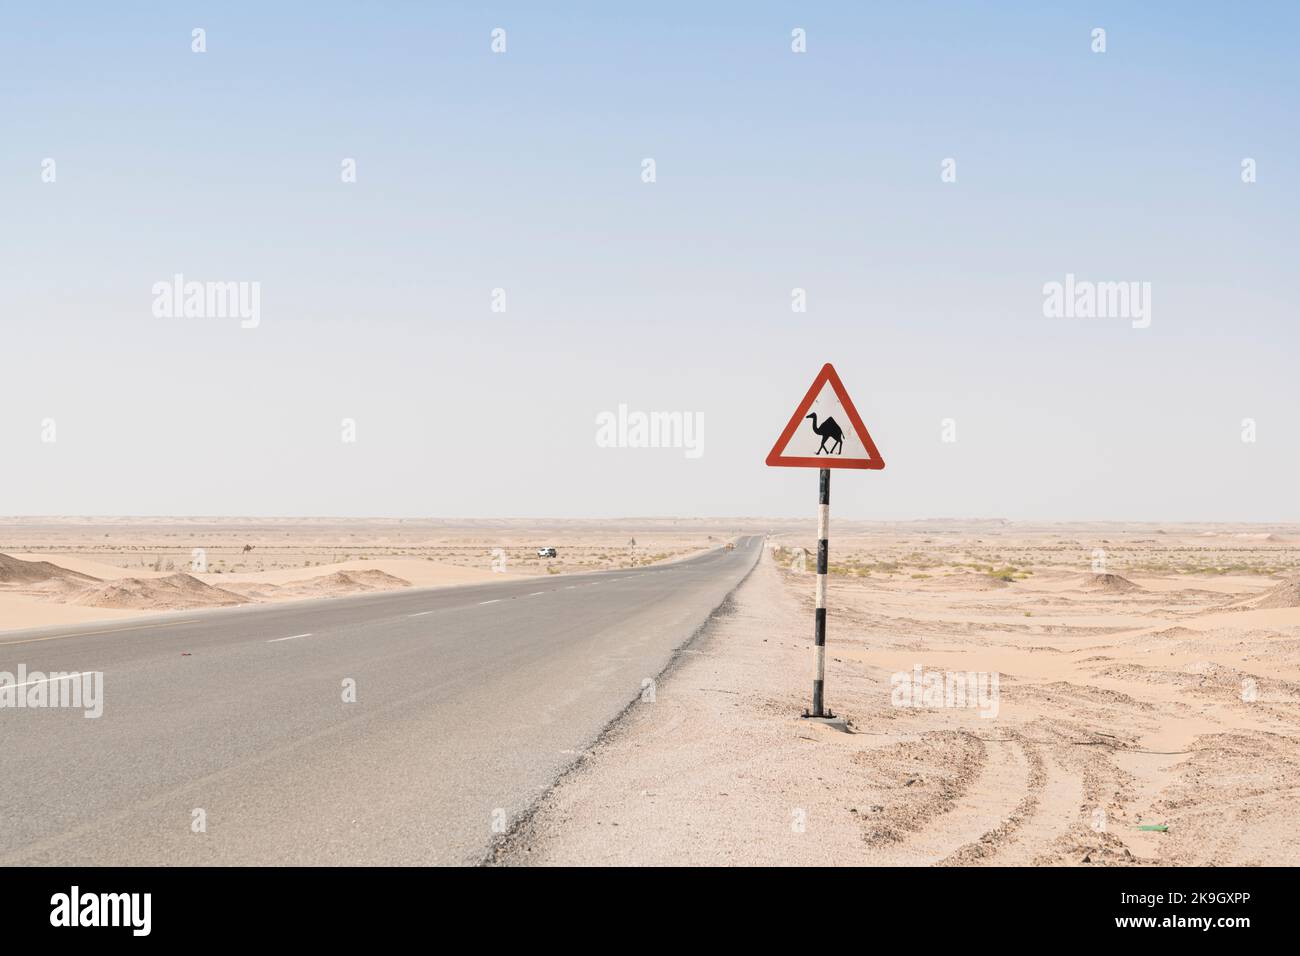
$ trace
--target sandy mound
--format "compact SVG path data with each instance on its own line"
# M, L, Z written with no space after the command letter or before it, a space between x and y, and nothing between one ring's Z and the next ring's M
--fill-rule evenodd
M25 561L0 553L0 584L16 584L25 585L44 584L50 582L77 582L83 584L98 583L99 579L60 567L45 561Z
M405 588L411 586L411 582L377 569L339 571L319 577L291 582L274 590L275 597L296 596L328 596ZM265 587L258 589L265 591Z
M961 572L946 575L941 578L925 582L921 587L927 590L987 591L1004 589L1010 586L1008 582L988 574L982 574L967 572Z
M246 603L253 603L274 600L280 590L278 586L253 582L227 582L223 584L223 589L242 597Z
M150 579L125 578L103 584L86 591L75 598L74 603L92 607L146 609L174 609L223 606L245 603L242 597L229 591L209 586L185 573L178 573L166 577Z
M378 590L385 590L409 587L411 582L378 569L365 569L357 571L342 571L341 576L364 588Z
M1173 640L1203 640L1207 633L1179 625L1161 630L1147 636Z
M1291 580L1283 583L1267 592L1257 600L1250 605L1259 609L1292 608L1300 607L1300 580Z
M1123 593L1144 590L1142 587L1123 577L1112 573L1100 573L1091 575L1082 586L1087 590L1108 593Z

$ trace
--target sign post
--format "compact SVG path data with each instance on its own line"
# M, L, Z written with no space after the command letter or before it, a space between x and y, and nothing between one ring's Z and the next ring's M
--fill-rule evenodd
M826 604L829 546L830 471L834 468L883 470L885 463L831 364L827 362L819 373L767 457L766 465L777 467L813 467L819 469L818 537L812 706L802 716L815 719L832 719L834 715L825 705L824 689L825 675Z

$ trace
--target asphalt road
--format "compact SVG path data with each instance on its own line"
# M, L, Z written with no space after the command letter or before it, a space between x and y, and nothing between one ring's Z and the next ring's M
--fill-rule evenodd
M466 864L481 861L499 829L529 807L670 660L756 562L762 539L750 536L729 553L720 549L686 561L635 570L521 579L448 589L415 589L349 598L230 609L79 628L0 633L0 672L103 672L103 715L89 720L81 710L0 708L0 864L132 865L141 864ZM354 681L356 702L343 701L346 681Z

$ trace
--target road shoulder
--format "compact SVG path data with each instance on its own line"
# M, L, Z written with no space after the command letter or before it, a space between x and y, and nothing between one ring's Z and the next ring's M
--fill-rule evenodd
M496 849L495 863L507 865L581 865L804 864L863 861L860 829L843 798L845 774L835 768L848 755L846 743L865 739L797 719L809 681L811 619L790 596L771 558L766 556L652 690L611 727Z

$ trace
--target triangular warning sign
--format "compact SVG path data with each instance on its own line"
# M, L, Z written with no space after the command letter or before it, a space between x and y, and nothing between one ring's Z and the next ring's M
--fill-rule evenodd
M767 457L766 464L770 466L871 469L884 469L885 463L832 365L827 362L819 373Z

